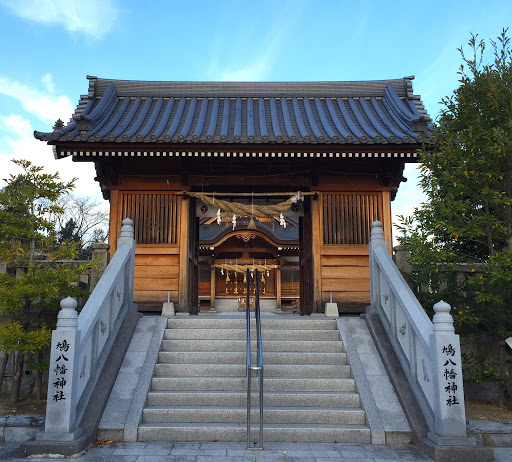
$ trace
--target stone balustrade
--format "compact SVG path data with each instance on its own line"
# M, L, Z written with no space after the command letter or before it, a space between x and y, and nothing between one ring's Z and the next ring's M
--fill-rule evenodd
M124 318L131 311L137 310L133 300L133 286L135 247L133 221L128 218L123 221L117 250L80 314L76 312L77 301L69 297L61 301L61 310L58 315L57 326L52 335L46 417L44 431L35 436L38 441L53 440L70 441L78 438L81 431L78 426L97 385L99 376L106 365L106 361Z
M438 445L470 445L474 442L467 438L462 371L459 336L455 334L449 305L442 301L434 305L435 316L431 321L409 287L388 253L381 222L375 221L372 225L369 256L370 264L371 307L377 312L422 411L430 431L428 438Z

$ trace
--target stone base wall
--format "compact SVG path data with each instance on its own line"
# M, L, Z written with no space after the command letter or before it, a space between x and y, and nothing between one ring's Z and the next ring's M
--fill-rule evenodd
M5 416L0 418L0 442L23 442L32 438L36 433L40 431L43 426L44 420L44 416Z

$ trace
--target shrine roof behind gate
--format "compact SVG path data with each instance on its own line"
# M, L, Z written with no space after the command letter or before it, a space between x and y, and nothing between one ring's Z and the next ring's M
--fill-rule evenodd
M34 137L51 143L128 143L253 144L264 143L305 144L407 144L418 146L429 134L429 118L419 96L412 94L412 78L374 81L339 82L161 82L114 80L89 77L89 93L82 96L70 122L66 126L59 120L51 133L34 132Z
M274 241L279 244L286 245L298 245L299 239L298 219L295 217L287 217L288 222L288 226L285 228L274 222L261 222L256 219L256 226L255 230L262 232L268 236ZM215 243L221 237L232 232L231 224L227 228L223 222L220 226L215 222L210 224L201 224L199 230L199 238L201 245L207 245ZM249 230L248 225L248 220L241 217L237 225L237 231Z

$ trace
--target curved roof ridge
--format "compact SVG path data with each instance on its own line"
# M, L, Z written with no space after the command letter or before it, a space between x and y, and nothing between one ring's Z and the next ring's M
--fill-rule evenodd
M119 96L135 93L140 96L166 96L165 92L177 96L204 96L207 92L208 96L254 97L263 96L314 96L324 96L327 92L332 96L370 96L376 93L381 94L389 83L401 97L406 97L409 90L408 86L409 78L375 80L331 81L203 81L156 81L112 79L87 76L90 81L88 98L92 97L91 93L96 97L102 96L108 86L113 83L116 87Z

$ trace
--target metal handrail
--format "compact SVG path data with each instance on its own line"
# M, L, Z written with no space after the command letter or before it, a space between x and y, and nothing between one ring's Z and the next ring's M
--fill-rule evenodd
M247 389L247 449L263 449L263 363L261 333L261 322L259 296L259 281L257 269L248 269L246 276L246 311L247 333L247 346L246 367ZM250 432L251 416L251 381L252 371L257 371L258 378L259 398L260 422L260 443L259 447L251 447ZM251 275L255 278L255 319L256 327L257 347L256 364L253 364L251 358L251 347L250 304L249 290Z

